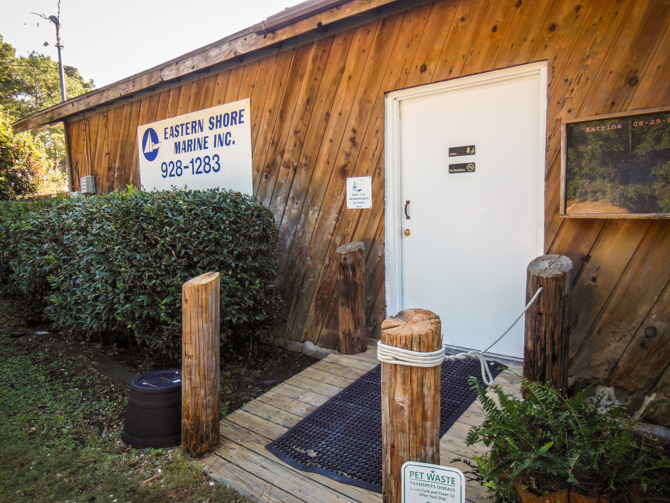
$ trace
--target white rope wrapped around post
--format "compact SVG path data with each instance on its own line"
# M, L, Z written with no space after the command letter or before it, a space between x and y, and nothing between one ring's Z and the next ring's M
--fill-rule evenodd
M403 349L385 344L378 340L377 357L380 362L403 365L428 368L441 365L445 357L444 347L436 351L428 352L419 352Z
M474 350L452 355L445 355L445 350L444 346L439 350L428 352L421 352L404 349L384 344L381 340L378 341L377 356L379 361L385 363L417 367L429 368L441 365L445 360L452 361L467 359L479 359L481 368L482 379L487 386L493 385L493 377L485 359L483 355L505 336L511 330L537 299L542 290L541 286L535 293L522 312L508 328L505 332L483 351L478 351Z
M379 341L377 351L377 355L379 362L426 368L440 366L445 360L452 361L467 359L479 359L481 367L482 379L489 387L493 382L493 377L482 353L478 351L473 351L451 355L446 355L443 347L439 350L431 352L416 352L387 345Z

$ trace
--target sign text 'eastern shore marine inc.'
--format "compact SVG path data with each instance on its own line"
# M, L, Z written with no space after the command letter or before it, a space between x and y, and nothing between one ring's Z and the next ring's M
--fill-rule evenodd
M251 116L249 98L144 125L138 127L140 182L145 190L167 190L174 186L195 189L224 188L248 194L253 193L251 134Z

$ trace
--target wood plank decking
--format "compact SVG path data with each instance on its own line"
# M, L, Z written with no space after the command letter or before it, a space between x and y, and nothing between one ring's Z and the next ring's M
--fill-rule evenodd
M372 347L365 353L352 356L333 354L286 381L223 419L221 423L219 448L202 459L203 467L213 478L237 490L254 501L283 503L298 502L326 503L331 502L352 502L379 503L382 495L338 482L321 475L298 470L286 464L265 449L265 445L280 436L314 410L376 365L376 348ZM440 441L441 464L466 469L452 460L459 457L471 457L473 453L482 453L481 446L467 447L465 437L471 426L481 423L484 418L477 400L445 434ZM518 365L502 373L494 380L508 392L518 394L521 370ZM487 490L473 482L467 482L466 499L471 502L482 501L487 497Z

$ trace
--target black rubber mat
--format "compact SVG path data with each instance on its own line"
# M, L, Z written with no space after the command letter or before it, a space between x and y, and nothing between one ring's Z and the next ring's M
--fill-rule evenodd
M266 446L275 455L292 466L302 470L319 473L338 481L381 493L382 485L381 387L381 366L380 364L313 412L281 437ZM481 384L480 361L470 360L444 361L441 371L441 390L440 435L441 437L476 398L476 393L470 389L467 381L470 375L476 376ZM489 361L490 368L494 377L504 368L499 365Z

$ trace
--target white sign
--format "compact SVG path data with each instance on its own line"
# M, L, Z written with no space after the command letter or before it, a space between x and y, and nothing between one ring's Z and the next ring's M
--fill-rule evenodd
M368 176L369 177L363 177L347 178L347 209L367 209L372 208L372 177Z
M249 98L235 102L163 120L138 127L140 182L145 190L166 190L174 186L192 189L226 188L248 194L253 192L252 172L251 119Z
M402 503L431 503L436 502L465 503L465 479L463 473L455 468L416 462L405 462L402 467Z

